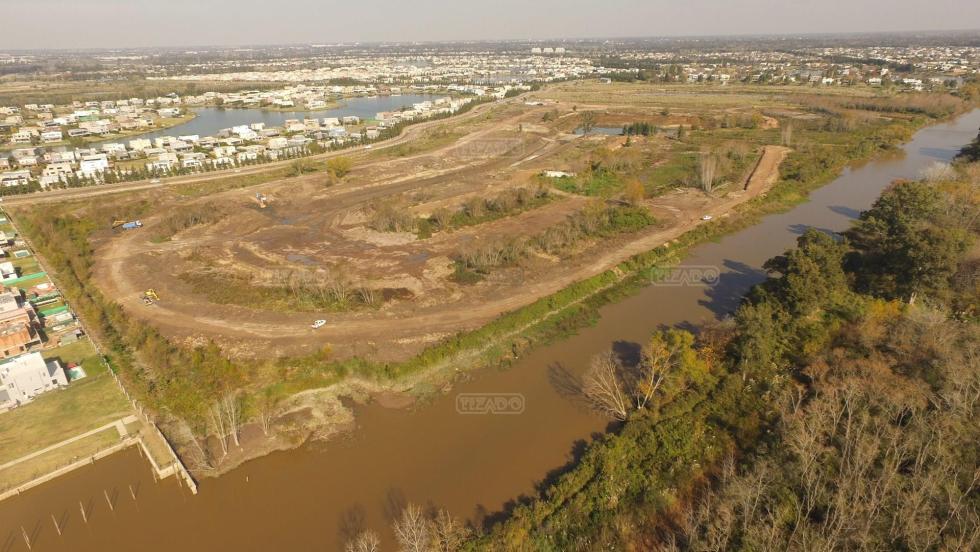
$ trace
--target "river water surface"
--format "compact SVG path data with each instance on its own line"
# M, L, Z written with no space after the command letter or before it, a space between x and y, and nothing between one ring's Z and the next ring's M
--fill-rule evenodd
M588 411L566 392L566 374L581 374L593 354L615 348L628 353L660 326L695 324L724 316L735 308L749 287L763 279L762 262L790 247L807 227L841 231L895 179L916 177L933 161L947 161L976 135L980 122L980 109L951 122L923 129L898 154L846 171L839 178L811 194L810 201L786 213L766 217L758 224L721 240L694 248L684 265L719 267L722 277L713 288L651 286L618 303L603 307L599 323L568 339L536 350L507 370L484 370L446 395L411 410L390 410L374 405L356 408L358 427L351 438L261 457L222 477L201 481L200 495L192 496L172 479L155 484L146 465L135 450L120 453L0 504L0 552L26 550L20 527L33 536L33 551L103 552L108 550L173 551L253 550L272 551L340 550L349 534L364 527L386 532L391 511L406 501L448 508L454 514L478 522L500 511L511 499L535 493L535 486L568 461L583 442L606 427L604 421ZM456 412L456 394L475 392L522 393L526 410L520 415L462 415ZM63 537L56 534L50 515L66 520ZM79 514L80 500L91 513L86 525ZM103 491L116 498L113 512L106 504ZM138 501L131 499L128 486L136 488Z

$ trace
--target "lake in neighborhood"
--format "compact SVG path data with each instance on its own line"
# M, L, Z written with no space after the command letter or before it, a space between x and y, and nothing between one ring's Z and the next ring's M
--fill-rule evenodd
M331 109L312 111L278 111L258 109L207 107L189 108L198 115L192 120L177 126L122 138L117 138L93 144L93 148L105 143L125 143L137 139L151 139L164 136L180 136L197 135L202 137L216 135L220 130L255 123L265 123L266 127L282 126L288 119L324 118L333 117L356 116L362 119L373 119L379 111L396 111L404 107L410 107L414 104L444 96L409 94L411 95L360 97L341 100L339 106Z

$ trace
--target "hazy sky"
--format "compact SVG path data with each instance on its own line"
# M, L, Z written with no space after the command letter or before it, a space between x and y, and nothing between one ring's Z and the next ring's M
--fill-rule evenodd
M915 30L980 29L980 1L974 0L438 0L149 0L0 0L0 49L264 44L477 39L525 39L530 38L805 33Z

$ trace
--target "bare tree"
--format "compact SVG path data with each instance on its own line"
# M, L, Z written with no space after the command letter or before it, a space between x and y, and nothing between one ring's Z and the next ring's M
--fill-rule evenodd
M220 400L208 407L208 420L210 428L210 432L216 436L222 451L222 457L228 454L227 438L228 435L225 423L223 411Z
M182 457L189 465L191 469L207 471L216 469L210 455L203 446L186 421L179 419L176 422L176 430L173 434L179 443L183 444L187 451Z
M664 382L670 372L677 364L674 358L674 352L670 350L662 335L658 334L643 348L641 362L638 367L635 391L637 409L644 409Z
M595 112L591 111L587 111L582 113L582 117L581 128L584 134L590 134L595 126L596 117Z
M793 126L792 121L786 121L782 123L781 134L781 139L782 145L787 147L791 146L792 142L793 132Z
M718 157L711 152L705 151L700 154L698 168L699 181L702 190L709 193L713 190L718 164Z
M241 447L240 441L241 411L241 397L237 391L229 391L221 398L221 405L226 421L228 433L236 447Z
M380 539L377 534L371 531L364 531L347 543L345 548L346 552L378 552L380 549Z
M272 425L277 413L278 408L279 398L272 393L270 389L266 388L258 408L258 416L260 425L264 435L268 436L272 430Z
M596 408L619 420L624 420L628 417L629 401L622 376L620 365L611 353L607 353L594 356L584 378L583 391Z
M949 181L956 177L956 172L949 164L936 161L922 170L922 177L928 182L932 183Z
M410 503L403 509L400 517L395 523L393 528L401 551L406 552L428 552L431 542L430 528L429 523L420 507Z
M433 536L433 549L439 552L456 552L461 549L463 544L469 535L469 531L461 524L446 510L440 510L436 517L431 523L431 532Z

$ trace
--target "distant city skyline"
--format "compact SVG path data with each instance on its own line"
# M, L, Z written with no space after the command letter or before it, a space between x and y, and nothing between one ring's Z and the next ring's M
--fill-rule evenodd
M586 0L497 0L493 2L446 1L442 0L333 2L318 0L295 0L278 4L253 0L171 0L165 3L142 0L11 0L3 2L0 26L0 49L128 48L145 47L220 46L272 44L486 40L506 40L559 38L801 34L960 30L980 29L980 3L973 0L828 0L817 2L799 0L611 0L602 3Z

